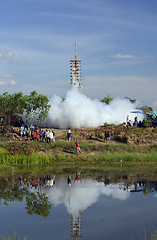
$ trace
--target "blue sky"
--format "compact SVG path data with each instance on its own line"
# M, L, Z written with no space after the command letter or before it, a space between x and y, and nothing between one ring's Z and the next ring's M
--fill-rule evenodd
M83 93L93 98L97 97L101 99L108 95L113 97L122 96L126 96L137 99L141 105L148 105L152 106L154 110L157 109L157 34L157 0L62 0L1 0L0 5L0 93L7 91L10 93L21 91L25 94L29 94L33 90L51 97L55 94L61 96L65 96L70 86L70 59L74 58L75 49L75 41L77 41L78 47L78 58L82 60L82 79Z

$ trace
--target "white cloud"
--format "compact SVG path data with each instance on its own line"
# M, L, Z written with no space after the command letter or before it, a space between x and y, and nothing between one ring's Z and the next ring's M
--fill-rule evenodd
M28 62L26 60L22 59L18 58L20 59L14 58L12 58L12 60L11 58L9 62L14 63L21 65L27 64Z
M16 84L15 80L11 80L10 83L10 85L15 85Z
M0 80L0 86L7 86L12 85L16 85L16 84L15 80L11 80L7 81L3 80Z
M19 55L17 55L14 53L13 52L13 51L3 48L1 49L0 50L0 57L1 61L3 59L7 59L9 62L19 64L21 65L22 63L22 65L28 63L24 60L23 56Z
M4 86L7 85L7 82L2 80L0 80L0 86Z
M0 71L0 79L1 77L0 82L0 86L3 86L16 85L16 81L14 79L10 79L12 78L12 74L8 72L2 71Z
M136 56L128 54L125 55L121 54L117 54L113 55L110 55L110 58L123 59L135 59L136 57Z
M2 71L0 71L0 77L3 78L8 78L12 76L10 73Z
M14 56L14 53L11 51L7 49L2 48L1 50L0 48L0 59L6 58L10 58Z

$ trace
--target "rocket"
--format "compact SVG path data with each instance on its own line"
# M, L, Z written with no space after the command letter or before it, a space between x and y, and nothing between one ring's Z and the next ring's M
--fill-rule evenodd
M75 60L77 60L77 41L75 41Z

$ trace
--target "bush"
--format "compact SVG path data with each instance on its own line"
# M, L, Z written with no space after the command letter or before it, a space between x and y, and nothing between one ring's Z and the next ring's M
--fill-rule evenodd
M148 127L152 127L152 123L149 119L148 121L147 118L144 118L143 121L143 126L144 128Z

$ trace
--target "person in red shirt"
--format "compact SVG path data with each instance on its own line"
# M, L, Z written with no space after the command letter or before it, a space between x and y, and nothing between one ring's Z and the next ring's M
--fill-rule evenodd
M81 153L80 145L80 141L75 141L76 147L76 154L79 155L77 154Z
M81 184L82 182L80 178L81 169L80 171L77 167L76 174L76 176L74 182L77 180L80 180Z
M37 137L37 133L38 132L34 131L34 140L38 140Z
M42 130L40 129L39 133L40 141L42 141Z

